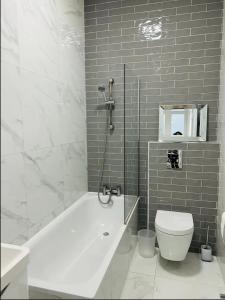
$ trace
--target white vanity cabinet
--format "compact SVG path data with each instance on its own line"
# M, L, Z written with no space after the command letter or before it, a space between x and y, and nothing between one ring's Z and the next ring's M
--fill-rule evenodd
M7 244L1 244L1 299L29 299L28 294L27 271L28 258L29 254L29 250L25 247L16 246Z

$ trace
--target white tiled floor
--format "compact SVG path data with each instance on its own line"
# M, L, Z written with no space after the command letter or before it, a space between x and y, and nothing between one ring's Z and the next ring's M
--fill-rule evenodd
M161 258L158 249L154 258L144 258L139 255L137 247L133 258L122 294L121 299L220 299L220 293L225 293L225 288L217 261L216 256L211 263L201 261L199 254L188 253L186 260L182 262L170 262Z

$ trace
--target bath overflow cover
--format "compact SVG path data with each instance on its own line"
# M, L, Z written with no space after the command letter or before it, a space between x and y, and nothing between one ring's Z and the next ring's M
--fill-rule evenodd
M103 234L104 236L108 236L109 234L109 232L104 232Z

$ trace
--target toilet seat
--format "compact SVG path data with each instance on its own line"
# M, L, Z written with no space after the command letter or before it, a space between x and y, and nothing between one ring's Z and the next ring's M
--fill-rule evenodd
M189 213L183 213L179 212L169 211L158 210L156 216L155 221L155 225L158 230L164 233L171 235L178 236L187 235L193 233L193 229L194 227L192 215Z

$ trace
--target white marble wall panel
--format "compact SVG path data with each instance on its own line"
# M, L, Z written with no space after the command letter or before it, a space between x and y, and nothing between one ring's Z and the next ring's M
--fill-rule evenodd
M7 242L22 243L33 235L67 207L87 191L86 122L84 47L84 17L83 0L34 0L2 0L2 26L1 31L2 43L1 47L2 71L2 113L1 117L2 147L2 241Z
M1 12L2 10L1 19L1 61L6 61L10 63L12 63L16 65L19 65L20 61L19 60L19 47L18 24L18 19L17 0L7 0L9 1L3 0L5 1L1 1Z
M65 207L67 207L81 196L87 189L87 181L83 179L86 178L87 161L86 148L86 143L74 143L70 144L62 145L62 151L64 159L64 203Z
M20 153L16 154L3 156L1 160L1 217L2 227L1 225L2 241L14 242L18 240L24 243L28 236L28 232L29 224L27 216L27 203L26 199L25 178L25 171L23 157L24 156Z
M13 154L17 153L23 150L24 143L23 134L23 127L22 106L22 102L20 90L20 82L21 72L20 68L15 65L7 64L9 63L2 62L1 68L2 72L1 87L1 141L1 151L2 155Z
M60 152L60 148L54 147L56 148L47 148L42 150L31 152L25 153L24 155L26 178L27 201L28 211L28 216L31 221L35 224L41 224L45 222L43 220L53 212L55 208L59 207L60 205L63 206L63 201L64 197L63 192L63 184L64 186L62 168L63 170L63 162L62 157Z
M18 24L20 51L19 50L20 58L20 66L44 76L57 80L59 76L59 61L60 57L59 50L59 40L58 19L56 6L54 5L54 1L48 0L40 0L36 1L24 0L19 0L17 4L19 21Z

